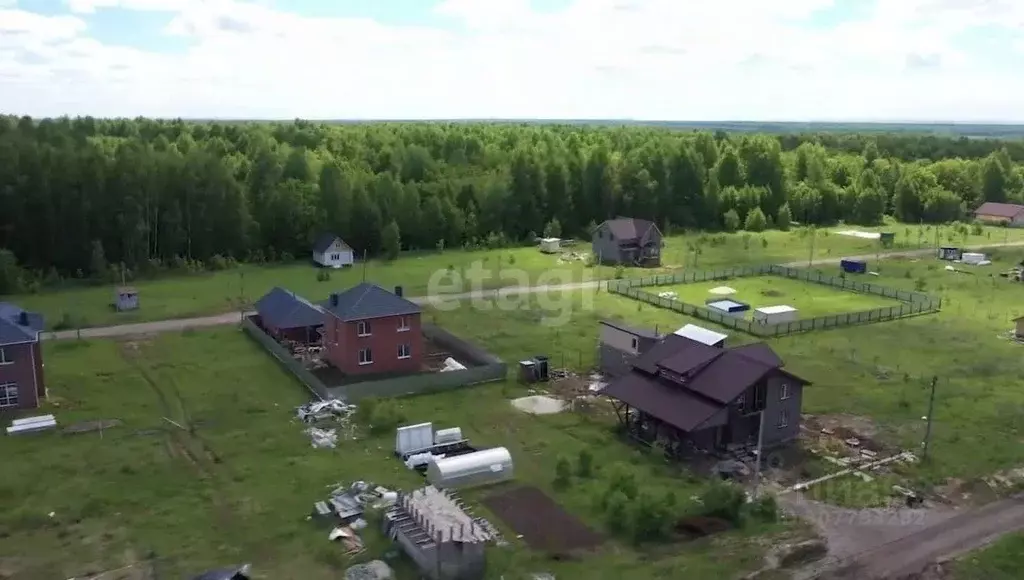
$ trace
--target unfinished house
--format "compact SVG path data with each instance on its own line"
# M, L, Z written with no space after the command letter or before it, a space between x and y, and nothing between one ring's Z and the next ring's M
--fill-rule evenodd
M478 580L484 578L486 565L485 560L485 544L492 537L484 526L469 515L458 500L451 493L429 486L407 493L400 494L396 504L386 512L383 523L384 533L397 544L417 565L422 576L434 580Z
M600 263L630 266L657 267L661 265L661 255L663 244L662 233L652 221L626 217L618 217L601 223L592 233L592 252Z
M632 363L658 341L659 337L656 331L633 327L615 321L603 320L600 323L599 348L598 357L600 371L607 377L615 377L629 373L632 369Z
M615 400L616 413L625 430L634 438L649 444L659 443L672 455L682 456L694 452L717 452L756 446L760 437L765 448L786 444L799 436L802 390L809 382L783 369L783 362L767 344L755 343L729 348L704 344L672 333L635 361L632 371L612 381L601 393Z

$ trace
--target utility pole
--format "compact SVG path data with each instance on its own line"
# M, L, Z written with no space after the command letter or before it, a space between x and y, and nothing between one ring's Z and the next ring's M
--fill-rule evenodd
M927 460L930 448L930 444L932 429L934 408L937 380L937 376L933 376L931 381L929 405L928 410L926 432L923 444L923 451L922 456L923 460Z
M758 439L756 455L755 482L754 494L753 495L756 500L760 494L763 445L765 410L761 409L759 416L759 424Z
M814 251L814 246L816 234L816 230L812 227L811 227L808 234L810 238L809 248L808 268L812 267L813 263Z
M244 321L245 315L245 299L244 276L244 269L239 269L240 285L240 295L239 299L240 317L241 320Z
M362 276L362 282L366 282L367 256L367 251L368 250L364 249L363 259Z

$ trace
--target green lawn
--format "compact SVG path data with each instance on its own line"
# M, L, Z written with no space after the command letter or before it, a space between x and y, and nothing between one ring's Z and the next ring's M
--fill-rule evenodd
M393 432L342 444L335 450L312 449L293 416L293 407L305 400L304 390L253 342L235 328L165 335L143 342L94 341L46 343L50 401L44 411L54 412L63 426L82 420L121 419L125 425L97 433L65 435L56 432L0 439L5 474L0 480L0 532L5 550L0 563L5 579L63 578L125 566L150 557L158 558L160 578L179 578L215 565L252 561L259 578L335 579L349 562L326 537L328 530L304 518L335 481L360 479L410 489L423 481L392 457ZM661 495L673 490L681 505L706 484L616 439L608 416L572 414L538 417L515 411L507 399L527 394L525 388L511 384L493 384L466 390L398 400L399 414L408 422L433 421L439 427L460 426L477 446L507 446L515 459L516 480L545 488L567 509L600 530L606 530L597 502L609 471L618 467L634 472L642 492ZM767 534L795 534L789 524L767 527L760 525L713 540L642 551L612 540L591 558L559 563L525 548L508 533L514 547L490 549L488 578L517 577L531 571L551 571L561 578L663 578L684 570L698 577L727 577L758 568ZM558 457L576 458L581 449L590 449L600 467L594 479L576 480L567 490L551 490ZM369 543L365 558L381 557L387 546L372 528L363 534ZM197 425L195 439L165 420ZM407 564L398 564L399 578L414 578ZM487 489L462 494L474 504Z
M1003 538L985 549L965 556L953 565L953 579L958 580L1015 580L1021 578L1024 561L1024 533L1018 533Z
M317 271L310 263L270 266L246 266L225 271L134 282L140 291L142 309L132 313L115 313L110 307L113 285L74 288L4 298L29 309L44 313L50 326L86 327L216 314L231 311L253 302L274 286L283 286L314 300L324 299L330 292L345 289L365 278L386 287L402 285L410 296L426 295L430 277L452 271L463 274L476 263L491 277L480 285L486 288L524 284L572 282L593 278L611 278L615 273L612 267L587 268L581 261L561 262L558 256L545 255L533 247L502 250L469 252L455 250L437 254L428 253L405 256L394 262L369 261L365 269L361 266L334 272L330 281L317 281ZM836 231L870 228L841 227L819 231L813 239L797 231L725 234L675 233L666 239L661 270L642 270L643 275L683 268L706 269L743 264L788 262L854 255L868 255L883 250L877 241L840 235ZM1024 241L1024 230L988 227L979 235L961 237L947 228L939 233L940 242L957 245ZM896 232L895 250L935 246L935 231L933 227L895 225L882 228ZM580 242L575 249L584 253L591 251L589 242ZM461 288L451 284L441 291L470 290L468 282ZM640 275L640 271L626 271L625 276Z
M709 298L726 298L740 301L751 305L751 311L746 313L744 318L751 319L753 315L752 310L766 306L787 305L796 308L798 318L805 319L828 315L862 312L878 308L899 305L898 301L883 297L840 290L830 286L776 276L751 276L724 280L646 287L642 289L648 293L675 292L679 301L702 307ZM718 296L710 293L711 289L723 286L733 288L737 293L727 296Z

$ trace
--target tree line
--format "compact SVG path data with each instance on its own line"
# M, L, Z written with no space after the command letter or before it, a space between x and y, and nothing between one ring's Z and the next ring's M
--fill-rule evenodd
M653 219L668 232L684 229L727 230L784 227L791 222L825 225L839 222L875 225L886 213L906 222L943 222L963 218L982 201L1024 201L1024 172L1020 142L907 135L732 134L636 127L477 123L228 123L86 118L35 119L0 116L0 292L14 290L14 268L37 280L108 277L111 267L137 277L169 268L222 267L232 261L286 260L309 254L311 241L324 230L339 234L360 254L396 256L398 250L498 246L530 240L536 235L587 236L590 227L616 214Z

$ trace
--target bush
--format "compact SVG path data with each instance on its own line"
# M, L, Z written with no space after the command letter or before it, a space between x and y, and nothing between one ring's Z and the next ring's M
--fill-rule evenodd
M630 514L630 530L633 541L637 543L661 539L667 536L672 522L673 514L663 502L648 493L644 492L640 494L632 504L632 510Z
M723 214L723 223L724 229L728 232L734 232L738 230L740 226L740 221L738 213L735 210L731 209Z
M577 475L582 478L590 478L593 474L593 455L588 449L582 449L578 455Z
M389 399L378 399L373 397L364 399L358 403L356 415L357 421L367 426L372 434L379 434L394 430L400 424L405 421L404 415L396 403Z
M625 495L618 491L616 491L607 496L605 503L605 520L608 528L614 532L622 532L627 528L628 509L631 501Z
M767 220L765 215L759 207L756 207L747 214L744 225L744 229L749 232L761 232L765 230L767 226Z
M614 276L615 279L623 279L625 275L625 270L623 266L619 265L615 267Z
M207 268L212 271L220 271L225 270L229 268L228 262L222 255L216 254L210 258L207 262Z
M557 462L555 468L555 475L554 484L556 488L563 488L568 487L571 482L572 472L572 468L568 459L564 457L560 457Z
M777 521L778 517L778 505L775 497L770 494L765 494L753 502L748 507L748 512L751 517L761 521L769 523Z
M702 493L700 498L703 505L702 516L719 518L737 524L741 522L742 509L745 502L745 495L742 489L734 485L722 482L714 484Z
M329 282L331 279L331 271L325 268L320 268L317 272L316 278L318 282Z

